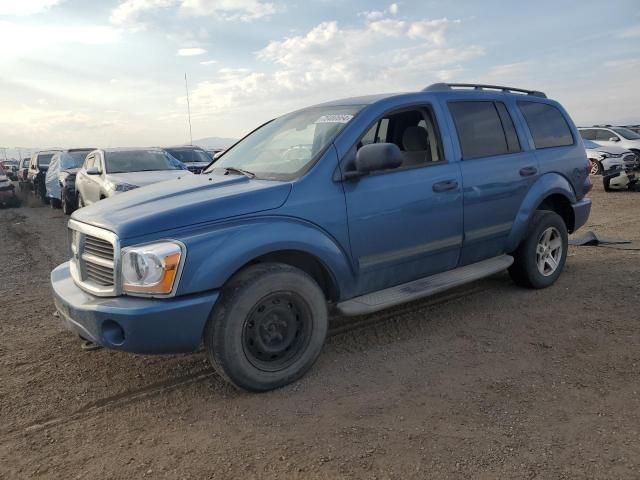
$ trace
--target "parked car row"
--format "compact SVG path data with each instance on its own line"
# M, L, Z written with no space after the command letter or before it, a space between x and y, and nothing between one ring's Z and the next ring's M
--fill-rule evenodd
M156 147L146 148L118 148L106 149L82 148L40 151L32 156L15 163L15 178L18 182L20 190L24 192L31 192L45 204L50 204L52 208L62 208L65 214L71 214L74 210L120 193L150 184L187 175L198 174L215 160L206 150L196 146L188 145L163 148ZM224 150L217 150L217 157Z
M603 184L606 191L633 188L640 178L640 134L627 127L604 125L595 125L597 126L579 128L591 166L590 174L603 176Z

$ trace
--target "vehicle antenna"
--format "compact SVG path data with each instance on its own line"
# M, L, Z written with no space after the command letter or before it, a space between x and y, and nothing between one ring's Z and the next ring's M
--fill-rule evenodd
M191 116L190 109L189 92L188 88L187 75L185 71L185 85L187 104L188 115L189 131L190 143L188 144L192 145L193 143L192 133Z

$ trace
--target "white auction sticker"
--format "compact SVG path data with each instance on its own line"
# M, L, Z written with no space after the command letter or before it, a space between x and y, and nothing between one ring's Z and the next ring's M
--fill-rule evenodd
M325 123L348 123L353 117L353 115L347 114L332 114L328 115L323 115L314 123L318 124Z

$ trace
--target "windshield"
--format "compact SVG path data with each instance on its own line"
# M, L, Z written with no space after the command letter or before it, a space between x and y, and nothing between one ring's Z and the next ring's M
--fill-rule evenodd
M205 151L197 149L175 149L165 149L167 152L180 161L184 163L197 162L203 162L210 163L212 159Z
M175 160L163 151L155 150L131 150L127 151L110 151L105 152L106 173L121 173L145 171L180 170L181 168Z
M40 154L42 155L38 155L38 160L37 158L38 166L48 166L54 154Z
M84 150L82 151L78 151L66 152L62 154L63 158L62 157L61 165L63 169L80 168L84 162L85 158L92 150Z
M284 180L295 178L305 172L323 151L359 110L361 106L338 106L334 107L314 107L279 117L254 131L229 150L215 163L205 173L222 171L226 168L233 168L245 170L254 173L257 178Z
M628 140L636 140L640 139L640 135L626 128L613 128L612 130L623 137Z

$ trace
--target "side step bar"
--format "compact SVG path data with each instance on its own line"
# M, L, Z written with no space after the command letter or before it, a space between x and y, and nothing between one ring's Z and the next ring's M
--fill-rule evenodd
M346 316L352 316L368 314L408 302L430 296L455 287L480 279L507 269L514 261L513 257L506 254L469 265L419 279L393 287L371 293L342 302L336 305L338 312Z

